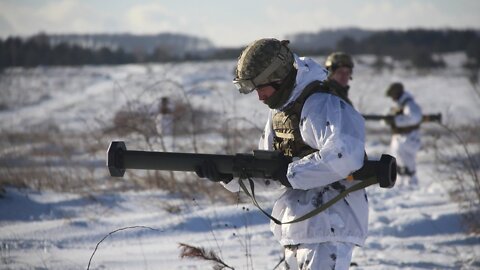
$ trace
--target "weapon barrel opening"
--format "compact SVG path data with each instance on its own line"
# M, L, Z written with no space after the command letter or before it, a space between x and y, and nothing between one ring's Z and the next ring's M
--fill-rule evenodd
M392 156L383 154L378 162L379 162L377 169L378 175L378 180L380 187L385 188L390 188L394 186L396 181L397 173L396 168L396 159Z

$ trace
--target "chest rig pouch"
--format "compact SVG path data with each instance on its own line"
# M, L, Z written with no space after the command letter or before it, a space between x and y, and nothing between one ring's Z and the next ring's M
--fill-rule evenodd
M335 95L335 91L332 91L319 81L315 81L306 86L306 87L297 99L286 107L285 109L274 114L272 118L272 122L274 134L273 142L274 149L282 152L287 156L301 158L318 150L311 147L304 142L301 136L300 129L300 122L302 109L307 98L316 93L329 93Z

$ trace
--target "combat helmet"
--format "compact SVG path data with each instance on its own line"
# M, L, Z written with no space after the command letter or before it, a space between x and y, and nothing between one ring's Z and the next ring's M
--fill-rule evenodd
M352 69L353 69L354 65L352 57L348 54L343 52L334 52L328 56L325 62L325 67L326 67L328 71L332 72L336 70L337 68L342 67L348 67Z
M246 94L251 92L260 86L280 82L287 77L293 67L294 61L294 57L288 46L289 41L282 41L272 38L263 38L255 41L246 47L242 52L238 60L238 61L233 82L240 92Z
M398 82L394 82L388 87L385 94L390 97L396 100L400 98L404 91L404 87L402 83Z

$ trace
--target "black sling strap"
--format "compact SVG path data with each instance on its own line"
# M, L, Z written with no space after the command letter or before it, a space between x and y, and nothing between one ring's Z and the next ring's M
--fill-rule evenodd
M373 178L361 181L339 193L339 194L327 202L307 213L293 220L285 222L282 222L261 208L255 197L253 178L252 180L247 174L239 178L239 184L243 191L251 198L252 202L259 210L276 224L280 225L300 222L312 217L322 212L340 200L346 197L349 193L360 190L372 185L377 184L377 180ZM283 111L290 114L300 111L308 97L315 93L326 93L338 96L338 97L351 105L350 101L345 99L337 93L323 86L323 82L319 81L313 81L305 87L305 88L298 98L287 106ZM243 180L248 180L251 192L251 194L243 182Z
M303 221L316 215L322 212L340 200L346 197L349 193L360 190L372 185L377 184L377 180L375 178L371 178L359 182L347 189L343 191L333 198L327 202L307 213L293 220L285 222L282 222L265 211L260 206L255 198L254 187L253 180L249 177L246 178L249 182L251 193L248 190L243 182L242 178L239 179L239 184L243 191L251 198L252 202L259 210L276 224L278 225L291 224Z

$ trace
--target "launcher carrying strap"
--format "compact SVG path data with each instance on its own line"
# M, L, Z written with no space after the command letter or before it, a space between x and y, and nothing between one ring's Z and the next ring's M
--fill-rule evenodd
M284 222L279 221L279 220L271 215L261 208L255 197L254 188L254 184L253 179L248 176L244 178L242 176L239 180L239 184L242 189L251 199L254 205L265 215L276 224L279 225L290 224L300 222L310 218L322 212L340 200L346 197L350 193L367 187L378 183L375 178L371 178L359 182L340 193L332 199L313 210L297 218L290 221ZM248 180L251 192L249 192L245 185L243 181L244 179Z

